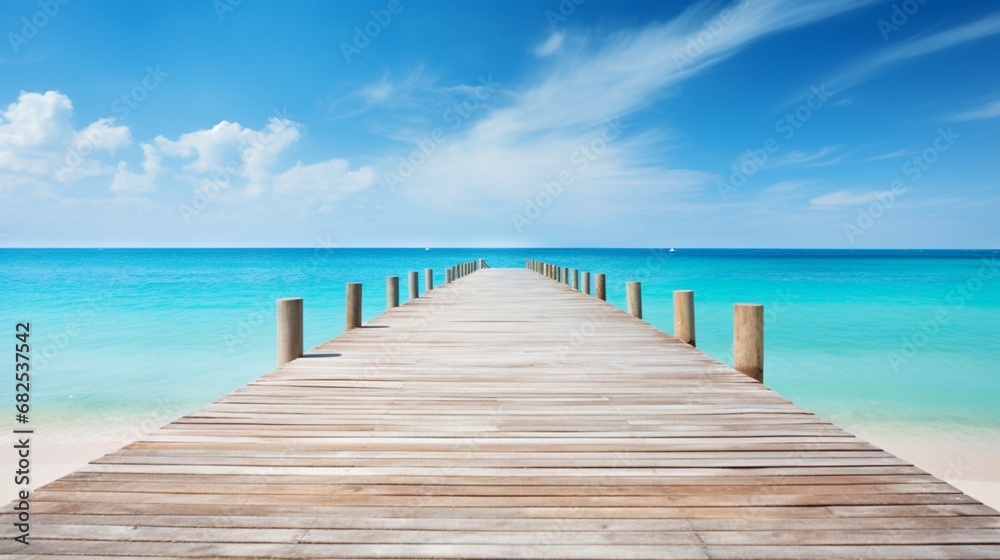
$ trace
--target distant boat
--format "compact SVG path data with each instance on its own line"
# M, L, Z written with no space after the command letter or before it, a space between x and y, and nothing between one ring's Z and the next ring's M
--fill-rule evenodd
M675 249L674 248L670 248L669 251L671 253L675 252Z
M425 251L429 251L431 249L429 248L425 248Z

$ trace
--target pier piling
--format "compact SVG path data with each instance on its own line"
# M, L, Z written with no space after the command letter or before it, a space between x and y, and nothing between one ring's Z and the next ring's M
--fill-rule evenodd
M278 363L279 367L303 355L303 298L283 298L277 300L277 343Z
M692 346L696 346L695 335L695 324L694 295L693 291L687 290L679 290L674 292L673 300L674 314L674 328L675 332L674 336L680 340Z
M733 340L734 364L735 369L759 381L763 382L764 350L764 309L762 304L735 304L734 309L734 336Z
M361 326L362 322L362 283L348 283L346 289L346 330L350 330Z

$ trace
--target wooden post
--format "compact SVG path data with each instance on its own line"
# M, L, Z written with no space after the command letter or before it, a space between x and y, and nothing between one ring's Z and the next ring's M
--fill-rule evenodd
M450 268L445 270L445 283L451 283L452 281L452 272Z
M434 286L433 273L433 269L429 268L425 268L425 291L429 292L429 291L433 290Z
M640 282L626 282L627 302L627 309L630 314L640 319L642 318L641 284Z
M361 326L362 322L362 283L348 283L346 293L346 330L350 330Z
M734 309L734 369L762 382L764 373L764 312L763 305L755 304L735 304Z
M411 271L408 276L409 294L410 300L418 299L419 295L419 275L417 271Z
M579 290L579 282L580 278L578 269L572 269L571 273L572 287L577 290Z
M693 291L687 290L679 290L674 292L673 302L674 308L674 336L680 340L692 346L696 346L695 331L695 322L694 295Z
M598 273L595 277L595 294L597 298L606 301L606 275L603 273Z
M279 367L303 355L303 298L283 298L277 300L277 359Z
M568 285L570 284L570 270L567 266L562 269L562 282Z
M387 278L386 289L387 308L391 309L399 306L399 276L391 276Z
M582 290L581 290L584 294L589 295L590 293L590 272L583 272L582 285Z

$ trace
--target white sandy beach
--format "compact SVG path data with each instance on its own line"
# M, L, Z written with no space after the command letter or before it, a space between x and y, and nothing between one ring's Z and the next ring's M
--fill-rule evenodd
M31 486L32 490L39 488L84 466L90 462L123 447L128 442L112 442L77 444L64 443L48 445L34 438L31 443ZM21 487L15 485L13 476L5 476L0 486L4 503L12 501ZM2 464L5 472L14 473L16 457L9 442L3 446L11 452L4 453Z
M912 463L916 466L945 481L985 504L1000 511L1000 434L996 429L967 427L946 429L915 426L844 426L852 433Z

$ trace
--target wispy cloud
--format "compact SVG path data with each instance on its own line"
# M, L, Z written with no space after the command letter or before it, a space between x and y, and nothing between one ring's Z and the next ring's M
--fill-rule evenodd
M896 159L904 157L909 157L919 152L915 149L901 149L883 153L857 160L859 162L866 162L879 161L891 159Z
M542 43L536 46L532 51L536 57L546 57L556 52L562 47L565 37L565 32L554 32Z
M709 174L668 166L662 139L668 135L662 130L631 130L613 142L603 144L600 155L578 166L580 150L592 144L601 146L600 137L608 122L623 121L663 96L665 91L738 53L757 40L782 31L803 26L872 2L868 0L835 0L819 3L804 3L787 0L760 0L737 3L726 12L711 9L716 3L699 3L667 23L619 32L602 43L584 50L559 50L550 55L557 58L549 75L513 94L513 102L489 111L463 135L448 140L407 180L404 192L419 204L431 204L438 207L494 209L501 204L513 209L563 172L572 175L573 184L568 188L604 211L641 195L645 207L662 194L688 190L707 184ZM697 55L692 57L690 46L703 33L708 22L717 22L722 29L707 43L701 38ZM392 171L399 157L388 157L384 167Z
M772 185L762 191L766 194L779 194L783 195L800 191L814 182L811 181L784 181Z
M999 34L1000 34L1000 13L989 17L970 23L933 34L914 38L883 49L860 61L851 64L851 68L829 82L831 89L842 90L875 76L881 71L891 66L919 57Z
M847 206L858 206L867 204L881 200L891 200L895 198L896 194L889 191L879 191L859 192L848 190L841 190L814 198L810 200L810 205L815 208L833 208Z
M440 74L430 72L422 65L399 78L386 73L376 81L357 87L330 103L328 110L333 119L337 120L355 117L377 108L389 109L414 108L439 99L445 94L446 88L439 87Z
M767 166L772 168L785 167L821 167L839 164L844 161L843 155L839 154L839 148L835 146L823 147L812 152L800 150L791 151L782 156L776 157L769 161Z
M986 104L980 107L970 110L961 112L947 119L954 122L975 121L986 120L1000 118L1000 99Z

